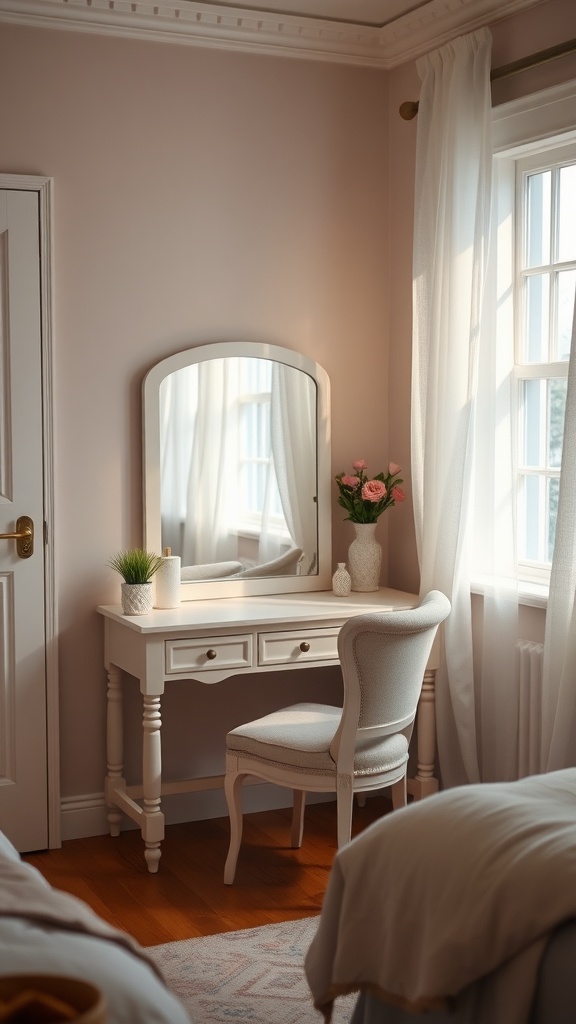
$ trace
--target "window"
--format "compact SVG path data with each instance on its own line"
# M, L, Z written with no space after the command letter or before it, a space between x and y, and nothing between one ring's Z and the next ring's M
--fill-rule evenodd
M267 515L268 529L282 539L288 541L290 537L283 511L272 455L271 428L271 410L272 364L269 360L245 358L240 364L240 381L238 393L239 413L238 457L239 473L239 513L238 529L240 533L250 536L259 536L262 530L263 520Z
M517 447L518 560L521 577L538 581L548 578L552 558L558 500L565 402L576 285L576 144L537 152L514 161L516 205L514 249L514 322L515 328L514 389Z

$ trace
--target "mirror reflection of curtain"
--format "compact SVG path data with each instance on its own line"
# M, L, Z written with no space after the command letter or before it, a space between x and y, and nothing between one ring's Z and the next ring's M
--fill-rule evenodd
M302 548L304 555L302 567L303 574L315 572L317 563L317 516L315 463L309 456L310 449L316 448L316 423L315 388L312 380L294 368L274 361L272 369L271 404L271 444L274 466L284 515L294 546Z
M173 372L162 383L160 392L161 476L162 511L162 544L181 554L183 565L193 565L237 559L238 542L236 522L238 419L237 387L237 360L211 360Z
M173 553L182 554L183 528L187 514L185 489L182 482L188 479L190 467L190 439L193 435L198 399L198 380L196 366L189 366L169 375L160 383L159 396L160 418L160 482L162 526L162 547L170 547Z
M239 414L237 397L238 359L219 360L206 360L198 364L198 400L187 488L186 514L182 550L183 564L200 564L235 559L238 553L237 516L236 496L238 492L238 460Z

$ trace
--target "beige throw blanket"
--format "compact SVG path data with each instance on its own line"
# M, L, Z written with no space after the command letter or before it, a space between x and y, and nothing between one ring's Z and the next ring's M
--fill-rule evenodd
M118 943L148 964L163 981L161 972L144 950L130 935L115 928L96 915L88 905L71 895L52 888L38 871L15 857L3 855L0 851L0 915L26 919L62 930L77 932Z
M306 957L306 973L316 1007L330 1020L333 999L339 994L357 990L368 990L405 1009L419 1011L450 1006L456 997L474 1004L472 1019L488 1020L492 1024L527 1024L540 958L552 928L576 915L576 768L504 784L471 785L447 791L395 812L375 824L336 854L318 930Z

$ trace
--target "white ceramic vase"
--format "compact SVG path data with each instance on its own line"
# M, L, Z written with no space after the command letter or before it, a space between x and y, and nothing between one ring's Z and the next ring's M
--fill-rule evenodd
M332 587L334 595L338 597L345 597L349 595L351 590L351 577L346 568L346 563L337 563L337 568L332 577Z
M152 611L153 603L153 585L151 581L147 583L135 584L121 583L121 602L124 615L134 615L147 614Z
M378 590L379 586L382 554L381 545L375 538L376 523L353 523L356 536L349 547L348 556L348 564L351 577L351 590L358 592L372 592Z

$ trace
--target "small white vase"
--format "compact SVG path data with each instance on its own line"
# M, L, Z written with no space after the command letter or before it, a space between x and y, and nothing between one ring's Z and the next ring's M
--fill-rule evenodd
M332 578L332 587L334 595L338 597L345 597L349 595L351 590L351 578L349 573L346 568L346 563L338 563L338 564Z
M348 562L351 578L351 590L358 592L370 592L377 591L379 587L382 552L381 545L375 538L376 523L353 523L356 535L349 548L348 555Z
M153 601L153 585L151 581L147 583L135 584L121 583L121 602L124 615L134 615L147 614L152 611Z

